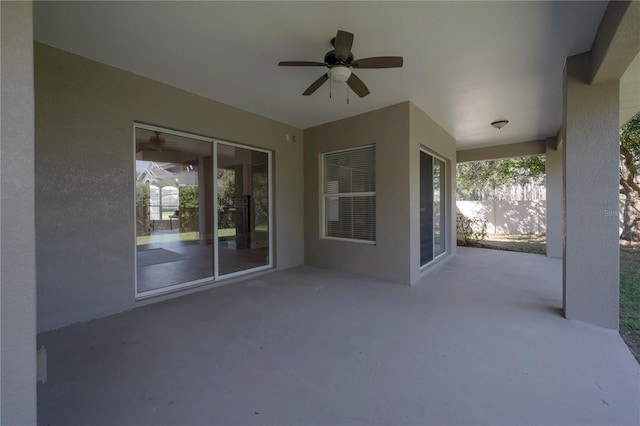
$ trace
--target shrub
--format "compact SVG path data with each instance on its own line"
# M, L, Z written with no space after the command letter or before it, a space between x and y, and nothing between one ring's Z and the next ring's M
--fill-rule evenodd
M488 222L486 218L482 217L469 218L460 213L457 213L456 217L457 239L467 245L471 240L484 240L487 235L487 226Z

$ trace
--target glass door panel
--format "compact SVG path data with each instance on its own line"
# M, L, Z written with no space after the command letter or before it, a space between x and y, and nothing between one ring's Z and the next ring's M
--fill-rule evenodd
M421 150L420 155L420 257L422 266L430 262L436 257L446 252L445 242L446 238L446 170L445 162Z
M211 142L139 127L135 127L136 147L136 233L137 295L159 293L161 289L211 280L214 275L213 263L213 219L212 174L213 166Z
M445 180L445 163L441 160L435 157L433 159L433 214L434 218L433 222L434 242L434 257L435 257L445 252L445 240L444 225L446 216L445 211L444 194L445 188L444 184Z
M433 157L421 151L420 154L420 252L421 266L433 260L433 243L434 239L433 230L433 207L434 203L433 196Z
M270 249L270 190L269 186L270 164L269 153L219 142L216 144L217 170L217 207L218 217L217 226L218 272L220 276L270 265L269 257Z

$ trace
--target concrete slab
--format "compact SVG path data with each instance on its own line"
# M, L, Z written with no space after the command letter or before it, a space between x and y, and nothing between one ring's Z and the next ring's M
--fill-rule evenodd
M540 256L460 247L458 256L415 286L409 287L326 270L301 267L147 306L107 318L71 326L40 335L38 345L46 345L49 357L49 381L38 388L38 423L44 425L203 425L302 424L309 425L446 424L639 425L640 367L616 332L561 317L561 261Z

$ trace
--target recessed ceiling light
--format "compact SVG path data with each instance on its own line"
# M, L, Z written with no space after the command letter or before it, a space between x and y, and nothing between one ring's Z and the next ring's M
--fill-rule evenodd
M498 129L501 129L509 123L509 121L507 120L499 120L491 123L492 126Z

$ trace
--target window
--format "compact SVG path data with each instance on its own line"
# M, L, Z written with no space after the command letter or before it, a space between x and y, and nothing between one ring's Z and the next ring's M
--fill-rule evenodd
M444 161L421 150L420 155L420 247L421 265L425 265L446 251L445 243L446 231L446 166Z
M323 238L356 241L370 243L376 242L376 204L375 181L375 146L364 147L327 153L322 155L323 174L322 218L323 224Z

